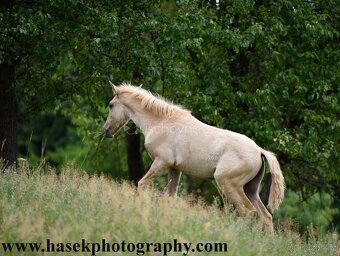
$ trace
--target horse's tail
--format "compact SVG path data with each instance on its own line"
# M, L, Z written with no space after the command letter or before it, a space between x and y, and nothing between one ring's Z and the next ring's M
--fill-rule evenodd
M262 150L262 154L266 159L268 163L271 175L271 184L268 203L268 207L272 210L274 210L278 209L281 202L284 196L284 192L285 188L284 178L281 171L279 163L275 155L271 152L264 150Z

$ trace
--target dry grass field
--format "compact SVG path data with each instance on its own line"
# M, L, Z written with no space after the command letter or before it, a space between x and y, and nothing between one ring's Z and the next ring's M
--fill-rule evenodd
M137 194L134 187L125 182L121 183L104 177L90 176L78 170L66 168L58 176L52 168L42 174L38 171L26 169L16 173L8 171L0 174L0 255L139 255L185 255L187 251L183 247L181 252L166 252L154 246L158 243L162 245L175 242L191 244L189 255L233 255L237 256L248 255L295 255L339 255L339 243L337 235L332 234L319 238L310 237L306 239L283 227L277 228L275 236L264 234L259 226L250 219L239 218L231 211L227 209L223 211L214 206L210 206L183 196L172 198L165 196L160 192L152 189L141 194ZM83 238L91 249L94 243L102 244L103 240L111 244L116 243L122 247L122 243L134 243L136 248L125 248L125 252L120 251L114 252L79 251L68 249L67 242L71 246L78 242L80 246ZM38 252L27 251L23 252L14 251L5 253L2 243L16 243L41 243L42 251ZM226 243L228 252L192 252L198 243L210 245L205 249L211 250L217 243ZM47 238L54 243L53 251L47 252L46 244ZM146 242L153 245L147 249ZM137 243L142 244L137 252Z

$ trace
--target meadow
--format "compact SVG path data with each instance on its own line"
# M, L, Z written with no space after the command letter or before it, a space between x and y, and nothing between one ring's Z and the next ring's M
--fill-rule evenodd
M188 255L233 255L237 256L248 255L309 255L339 255L339 237L335 234L330 234L320 237L313 236L312 231L308 237L303 237L291 230L288 226L276 225L276 230L274 235L265 234L259 225L250 218L240 218L231 210L227 206L223 209L214 205L208 205L201 201L182 195L172 198L164 195L163 191L152 189L139 194L131 184L123 181L118 181L102 176L90 176L84 172L70 167L64 168L58 175L52 167L43 171L26 167L15 172L8 170L0 173L0 255L137 255L137 244L144 244L139 251L139 255L165 255L164 247L159 247L164 250L155 249L155 244L173 244L175 239L177 243L192 243ZM102 243L104 238L110 244L122 245L122 243L135 243L135 250L111 252L68 252L67 242L71 246L78 242L81 248L82 239L90 243ZM5 252L2 243L16 243L41 243L44 248L45 252ZM227 243L227 252L193 252L192 248L199 243L208 244L211 248L217 244ZM45 244L47 239L54 242L54 252L46 252ZM187 251L183 247L181 252L168 252L167 255L185 255ZM147 253L146 243L153 244Z

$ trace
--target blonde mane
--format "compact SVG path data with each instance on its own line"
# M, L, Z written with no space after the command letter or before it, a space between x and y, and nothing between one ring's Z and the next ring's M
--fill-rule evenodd
M151 92L139 87L134 86L130 84L124 83L117 87L118 91L117 92L118 94L127 93L131 95L131 97L141 101L141 107L147 110L152 112L154 114L159 117L170 117L177 113L190 113L190 111L186 109L179 105L174 104L166 100L162 97L158 95L156 96L151 93Z

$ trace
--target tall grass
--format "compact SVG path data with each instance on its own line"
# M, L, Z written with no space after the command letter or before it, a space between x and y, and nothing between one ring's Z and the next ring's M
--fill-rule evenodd
M250 219L239 218L231 211L227 209L223 211L214 206L208 206L201 202L196 202L186 197L169 198L158 191L152 190L137 194L134 187L125 182L119 182L100 176L90 176L78 170L66 168L58 176L52 169L43 174L26 168L17 172L9 171L0 174L0 243L7 242L43 242L49 239L55 242L79 242L81 238L93 242L99 242L104 239L111 242L119 242L124 240L130 242L170 242L176 239L180 242L190 242L194 243L211 241L226 242L228 246L228 253L189 253L189 255L262 255L335 255L339 252L337 236L330 234L321 238L311 238L306 241L293 232L280 228L275 235L268 235L262 232L260 227ZM87 253L44 253L48 255L91 255ZM113 253L109 255L137 255L132 253ZM144 255L163 255L152 252ZM183 255L183 253L171 253L167 255ZM0 245L0 255L4 254ZM42 252L34 255L43 255Z

